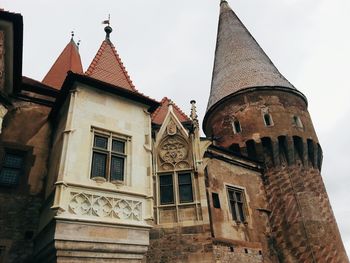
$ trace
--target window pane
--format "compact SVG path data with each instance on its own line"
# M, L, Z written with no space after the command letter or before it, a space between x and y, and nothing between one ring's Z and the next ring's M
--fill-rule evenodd
M4 168L1 170L0 177L0 184L5 185L17 185L19 181L20 170L18 169Z
M238 201L242 201L241 198L241 193L239 192L234 193L236 194L236 200Z
M92 167L92 177L106 177L106 169L107 155L105 154L100 153L96 152L93 152Z
M179 188L179 193L180 201L181 203L186 202L193 202L193 195L192 190L192 186L191 184L189 185L180 185Z
M231 211L233 219L233 220L237 221L237 217L236 206L234 201L230 201Z
M173 204L174 202L173 183L172 176L171 174L169 175L163 175L159 177L160 183L160 203L163 204Z
M180 174L178 175L179 187L179 194L180 202L193 202L192 183L191 178L191 174L189 173L185 173L187 174Z
M8 153L6 153L4 161L4 166L11 168L16 168L20 169L22 165L23 159L23 157L22 156Z
M185 173L187 174L179 174L178 178L179 182L179 184L191 184L191 174L189 173Z
M94 147L105 149L107 149L108 143L108 138L100 136L95 135L94 140Z
M112 151L121 153L125 153L125 142L117 140L113 140L112 143Z
M161 175L160 178L160 185L162 186L167 185L171 185L173 184L172 175L170 174L168 175Z
M116 180L123 181L124 179L124 158L122 157L112 156L111 161L111 180Z
M242 223L243 221L244 223L245 219L243 208L243 203L237 203L238 207L239 219Z

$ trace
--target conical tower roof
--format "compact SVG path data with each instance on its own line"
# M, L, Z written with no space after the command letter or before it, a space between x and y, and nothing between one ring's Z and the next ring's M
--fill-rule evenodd
M212 78L211 91L208 103L207 112L217 103L223 99L244 89L262 87L284 87L288 89L295 89L293 85L285 78L281 74L250 33L230 7L226 1L222 0L220 6L220 13L217 38L213 73Z
M114 46L110 40L108 35L113 31L109 26L105 28L106 34L107 32L106 38L102 43L97 53L85 74L90 77L97 79L110 84L127 89L132 91L136 91L135 87L132 82L129 75L125 68L121 59Z
M83 73L83 69L80 56L77 45L74 41L72 36L70 41L59 56L51 68L42 81L46 85L50 86L56 89L60 89L67 75L67 72L70 71L81 74Z

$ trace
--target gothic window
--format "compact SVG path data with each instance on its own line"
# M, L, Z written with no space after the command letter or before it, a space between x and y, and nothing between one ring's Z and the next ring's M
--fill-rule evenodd
M242 130L241 127L239 120L235 119L232 124L234 134L241 133Z
M20 178L23 172L24 160L24 154L22 153L17 152L5 151L5 153L2 161L2 165L0 173L0 185L11 186L15 186L19 184Z
M173 175L171 174L165 174L167 175L162 175L159 177L160 193L160 202L162 205L169 204L173 204L174 202L173 180Z
M271 114L267 113L266 112L263 116L264 121L265 125L265 126L270 127L268 126L273 126L273 123Z
M293 123L297 128L301 128L301 129L303 128L303 124L299 116L293 116Z
M171 174L163 174L159 175L159 191L160 195L159 196L161 205L173 204L182 203L190 203L194 201L193 194L193 189L192 176L191 172L175 172Z
M180 203L193 202L193 198L192 185L191 173L180 173L182 174L178 174L178 181L179 195Z
M229 187L228 185L227 190L228 198L230 210L231 211L232 219L237 222L245 222L246 220L245 207L245 203L244 190L239 188L233 187Z
M92 154L91 177L94 178L104 178L104 179L112 182L123 181L125 180L125 168L127 155L126 154L126 142L125 138L120 138L111 133L107 134L101 133L94 133L93 145Z

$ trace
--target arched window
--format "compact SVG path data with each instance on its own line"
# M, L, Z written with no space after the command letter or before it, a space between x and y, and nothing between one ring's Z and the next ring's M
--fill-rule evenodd
M299 116L293 116L293 122L295 126L299 128L303 128L303 124Z
M265 113L263 116L264 121L265 125L265 126L270 127L268 126L273 126L273 123L271 115L269 113Z

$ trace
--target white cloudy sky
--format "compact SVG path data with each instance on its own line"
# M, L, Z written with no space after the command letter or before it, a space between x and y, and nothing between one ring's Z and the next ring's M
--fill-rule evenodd
M105 37L101 21L106 19L110 12L113 31L111 37L127 68L137 88L144 93L157 99L167 96L171 98L188 113L190 107L189 102L192 98L197 101L200 118L204 115L209 93L217 27L219 0L178 0L174 1L158 0L109 1L75 0L1 0L0 6L8 10L21 13L24 17L24 75L41 80L65 45L69 41L71 29L76 32L76 38L81 40L80 50L85 70ZM350 255L350 178L347 163L350 156L347 151L350 147L350 125L348 121L350 117L350 88L348 84L350 53L350 0L229 0L229 3L282 73L301 91L308 97L310 111L324 151L323 176L345 245Z

